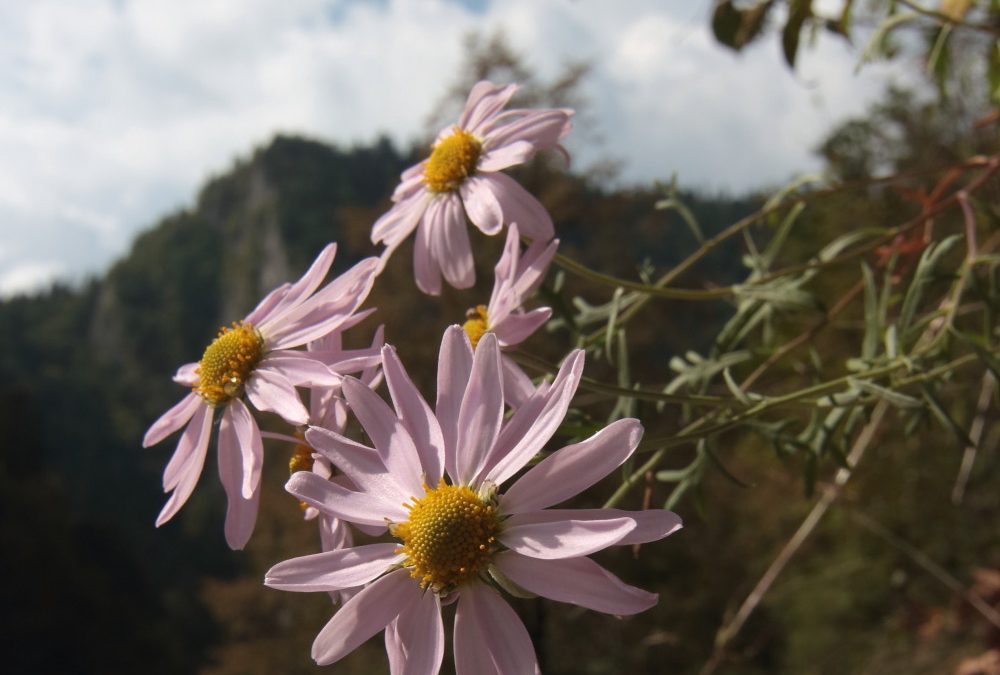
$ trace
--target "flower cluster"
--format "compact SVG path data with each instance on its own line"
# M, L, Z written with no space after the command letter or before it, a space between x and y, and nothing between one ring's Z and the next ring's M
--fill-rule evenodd
M517 87L481 82L474 87L457 124L440 132L428 159L404 172L390 210L372 226L372 241L387 245L380 258L367 258L324 285L337 248L329 244L301 279L271 291L249 315L221 329L198 361L180 367L174 379L190 392L151 426L142 443L148 447L183 429L162 479L169 496L156 525L169 521L189 498L201 474L216 419L219 472L228 501L224 532L231 548L242 549L251 537L258 511L265 438L292 444L287 491L301 502L305 518L319 523L321 552L277 564L266 574L265 585L285 590L329 592L342 605L315 640L312 655L319 664L333 663L383 629L392 673L437 673L444 657L443 605L455 602L454 657L458 673L529 673L539 671L526 629L501 594L540 596L619 616L641 612L655 604L657 596L626 584L587 557L607 547L655 542L682 527L678 516L666 510L552 509L595 484L631 457L643 433L637 419L619 419L585 440L552 451L547 447L571 406L585 364L583 351L570 352L552 381L533 382L508 354L549 320L550 308L525 309L525 304L541 284L558 246L551 219L540 202L500 170L527 161L540 150L557 148L570 129L571 110L504 109ZM419 391L380 326L369 348L344 350L341 336L375 310L362 308L389 256L415 230L414 276L420 290L439 294L442 278L459 289L473 285L474 273L466 220L489 236L509 228L489 302L470 308L463 325L446 328L440 347L434 408ZM258 414L273 413L291 427L287 433L261 432ZM353 528L384 541L355 546ZM371 445L349 437L353 417ZM377 392L384 381L391 405Z

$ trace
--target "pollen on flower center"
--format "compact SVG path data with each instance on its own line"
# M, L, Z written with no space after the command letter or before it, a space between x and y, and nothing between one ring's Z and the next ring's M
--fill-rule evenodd
M222 327L214 341L206 348L197 368L198 382L194 387L195 392L212 405L218 405L238 396L253 370L263 357L264 341L259 332L250 324L242 322L234 322L230 328Z
M425 167L423 177L424 182L430 192L439 193L456 190L466 178L474 173L481 151L481 143L473 134L461 129L456 129L452 134L444 138L435 145Z
M411 576L420 580L421 586L439 592L446 591L472 578L487 566L497 549L496 538L499 528L499 520L494 506L484 500L473 490L464 486L447 485L443 480L434 488L427 488L425 496L406 505L410 518L405 522L391 526L392 534L403 541L403 545L398 551L406 555L405 566L411 567Z
M293 474L300 471L312 471L315 461L313 457L313 448L303 443L295 445L293 451L288 463L289 473ZM302 511L306 511L310 505L303 501L299 501L299 506ZM303 438L301 432L296 431L295 436L299 438Z
M294 447L293 453L289 460L289 469L290 475L299 471L312 471L314 463L313 450L310 446L303 444L299 444Z
M479 341L488 330L488 320L487 307L484 305L478 305L466 311L466 320L462 327L469 338L474 350Z

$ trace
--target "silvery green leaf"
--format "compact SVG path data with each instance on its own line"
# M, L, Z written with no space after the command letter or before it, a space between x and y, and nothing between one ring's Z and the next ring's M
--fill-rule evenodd
M781 248L785 242L799 216L805 208L805 202L799 202L792 207L783 219L762 255L762 261L764 269L770 269Z
M857 387L851 387L844 391L831 394L821 397L816 402L817 407L826 407L849 406L855 404L860 398L862 393Z
M954 419L948 412L929 384L925 383L922 386L925 399L931 411L942 425L954 434L959 443L961 448L976 447L977 444L972 441L970 437L966 432Z
M899 351L898 335L895 324L892 324L887 327L884 338L887 356L891 359L897 358Z
M867 380L850 378L849 381L851 385L862 391L873 395L884 400L898 408L905 409L914 409L924 407L924 403L919 399L906 395L888 388L877 385Z
M926 292L927 288L934 280L935 274L942 260L962 239L962 235L952 235L940 241L929 244L922 254L909 286L904 297L897 322L898 331L904 335L910 327L916 312Z
M874 277L872 269L864 262L861 266L864 286L864 303L865 329L862 344L862 357L869 360L876 357L881 329L879 313L879 300Z
M741 404L749 406L764 399L761 395L750 392L745 392L740 388L731 375L730 369L727 365L722 371L724 380L727 387L732 394Z

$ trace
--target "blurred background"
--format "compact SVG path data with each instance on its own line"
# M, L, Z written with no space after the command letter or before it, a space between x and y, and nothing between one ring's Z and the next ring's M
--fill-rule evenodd
M424 157L436 131L454 120L471 85L481 77L524 84L516 102L577 109L569 167L558 157L543 157L515 174L551 211L564 252L601 271L627 277L677 263L698 246L691 218L708 237L758 209L775 189L807 173L859 184L890 173L925 176L971 156L998 152L992 97L999 76L995 3L928 3L929 21L888 38L878 33L895 2L861 2L449 1L153 2L7 3L0 10L0 567L0 623L6 673L315 673L308 646L334 609L325 594L284 594L261 586L264 571L280 560L317 551L318 534L283 489L289 449L268 444L261 517L246 552L230 552L222 537L224 498L210 454L200 486L179 516L158 531L152 525L163 501L159 479L175 440L143 451L139 440L150 423L184 393L169 378L178 365L197 359L219 327L246 313L269 288L300 275L325 242L340 242L334 274L375 251L367 239L403 168ZM967 592L1000 606L1000 464L994 403L977 463L960 504L951 498L962 455L948 435L931 429L877 438L866 466L721 657L715 637L816 501L800 459L777 454L759 437L733 436L725 465L745 486L716 471L676 506L687 528L662 543L597 556L627 582L661 593L656 609L622 620L540 600L517 603L547 673L1000 673L1000 633L962 600ZM431 300L415 290L407 246L394 257L369 300L380 311L350 334L354 345L366 344L379 323L429 397L441 331L488 297L501 242L476 235L478 287ZM634 372L667 373L671 356L703 350L734 310L728 303L658 303L633 328ZM870 189L813 202L789 246L807 253L843 230L920 211L902 191ZM687 287L738 282L744 243L733 239L684 278ZM346 673L389 672L380 639L328 670ZM555 362L571 345L559 331L534 337L529 349ZM580 294L597 303L608 298L571 278L553 302ZM635 490L625 505L661 504L667 495L657 486ZM596 506L616 488L614 477L576 505ZM684 204L686 213L655 208L667 194ZM838 467L831 461L810 470L826 481ZM958 24L943 48L940 31L948 16ZM656 422L662 433L677 428L670 412Z

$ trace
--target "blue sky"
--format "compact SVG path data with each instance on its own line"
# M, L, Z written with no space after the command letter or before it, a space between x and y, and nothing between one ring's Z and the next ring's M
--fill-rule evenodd
M299 133L344 144L363 143L385 133L402 144L418 138L430 111L459 70L464 33L502 28L512 44L541 76L554 76L568 59L586 59L594 65L586 90L599 143L568 143L579 167L610 155L621 162L624 183L645 183L677 173L682 184L734 192L776 183L817 168L810 151L835 123L866 108L890 79L903 76L899 65L868 67L855 75L855 54L839 41L824 37L804 54L796 73L786 70L773 35L739 56L715 44L708 30L711 0L503 0L297 0L204 0L195 4L150 0L53 0L0 4L0 296L36 289L56 279L77 280L100 271L127 249L135 234L168 212L191 204L200 184L279 132Z

